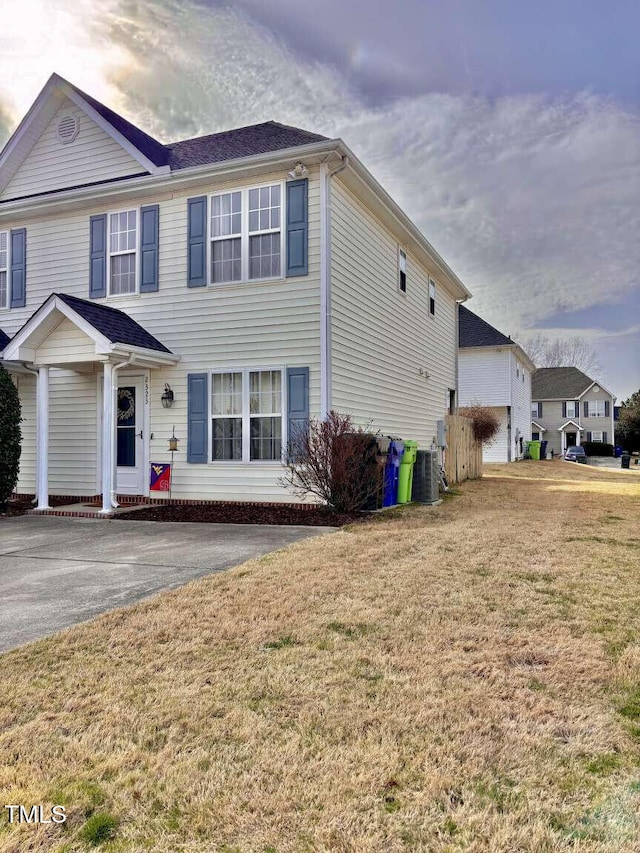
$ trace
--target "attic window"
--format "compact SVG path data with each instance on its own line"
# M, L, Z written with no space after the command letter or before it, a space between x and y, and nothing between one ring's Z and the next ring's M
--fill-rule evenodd
M57 127L57 134L58 138L62 144L71 144L76 138L79 131L79 123L77 118L72 115L64 115L59 121Z

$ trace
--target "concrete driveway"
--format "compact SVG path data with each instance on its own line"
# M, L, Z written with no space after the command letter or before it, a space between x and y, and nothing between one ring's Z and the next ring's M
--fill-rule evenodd
M126 521L108 522L103 520L25 516L0 521L0 652L48 635L111 609L131 604L160 591L178 587L193 579L225 569L283 547L298 540L319 535L332 529L294 526L238 525Z

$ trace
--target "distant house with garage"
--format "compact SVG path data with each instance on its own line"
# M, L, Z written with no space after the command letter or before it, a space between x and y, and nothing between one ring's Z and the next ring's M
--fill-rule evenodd
M494 441L483 449L483 462L510 462L522 457L525 449L525 442L530 439L531 379L535 366L517 343L464 306L459 305L458 399L460 407L478 404L491 408L497 416L500 424L500 430Z
M171 462L168 440L174 436L173 499L290 502L293 497L279 484L289 435L310 418L337 409L385 434L415 439L424 448L435 442L438 421L455 405L458 303L470 295L463 283L342 140L271 122L164 145L58 75L52 76L0 155L0 358L16 379L23 409L23 444L18 493L37 494L39 510L47 510L50 494L100 498L103 514L111 514L120 497L149 497L150 464Z
M537 369L532 378L532 394L531 427L533 439L547 440L549 453L552 449L555 454L563 454L568 447L590 442L614 443L614 408L615 396L603 386L575 367L550 367Z

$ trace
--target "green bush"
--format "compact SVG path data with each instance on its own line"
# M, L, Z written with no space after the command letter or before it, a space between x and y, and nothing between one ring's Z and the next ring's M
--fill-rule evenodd
M612 444L600 442L590 442L586 441L582 445L587 456L607 456L609 457L614 456L614 447Z
M17 483L21 450L21 409L17 389L6 369L0 364L0 511L4 508Z
M87 821L79 834L81 838L93 846L97 846L111 839L114 835L119 823L117 818L105 812L93 814Z

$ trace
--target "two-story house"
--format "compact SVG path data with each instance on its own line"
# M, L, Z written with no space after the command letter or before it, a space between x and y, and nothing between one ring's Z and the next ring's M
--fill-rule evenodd
M563 454L568 447L579 445L586 441L593 442L614 443L614 403L616 398L608 390L575 367L551 367L537 369L532 378L532 401L531 418L532 439L548 440L548 452L553 450L555 454Z
M311 416L324 416L330 409L351 413L357 422L430 446L456 389L457 303L470 295L464 285L343 141L271 122L164 145L55 74L48 82L0 155L0 326L7 337L2 358L16 378L23 409L23 441L19 493L37 493L39 510L47 510L50 495L101 496L103 513L111 513L120 495L148 496L150 463L170 461L169 438L178 439L173 459L172 497L183 500L292 501L280 482L288 437Z
M531 376L536 367L517 343L465 307L459 305L458 397L460 406L468 406L477 404L491 408L498 418L500 429L494 440L483 448L483 462L509 462L523 457L526 441L530 438Z

